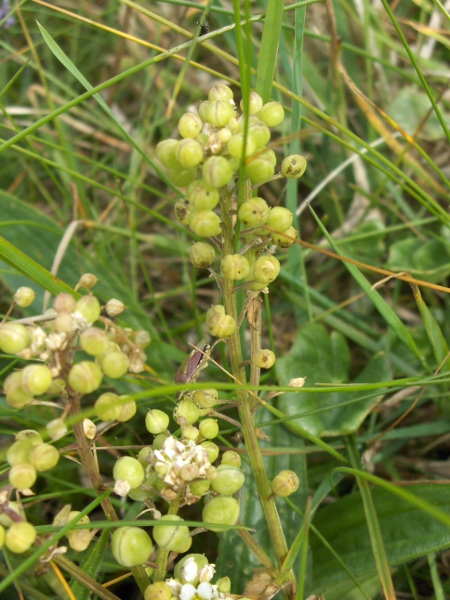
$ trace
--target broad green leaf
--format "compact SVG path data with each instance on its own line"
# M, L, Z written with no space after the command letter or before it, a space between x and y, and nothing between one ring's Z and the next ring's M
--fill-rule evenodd
M328 334L325 328L317 324L308 324L298 332L297 337L290 352L276 362L277 375L280 385L288 385L290 378L305 377L308 387L313 387L315 383L336 384L347 383L350 365L349 352L344 337L337 333ZM282 395L279 401L279 407L287 415L295 415L301 413L316 413L294 420L315 436L335 436L355 432L372 409L382 398L381 394L370 395L359 392L352 392L350 388L348 392L334 392L320 395L313 392L306 392L299 394L286 393ZM385 355L381 353L371 359L367 365L354 381L354 383L369 383L380 382L390 379L390 372Z
M373 490L372 494L389 563L394 566L413 560L430 552L440 551L450 546L450 529L418 508L384 490L378 488ZM358 578L361 583L366 583L373 591L377 589L375 582L376 570L360 493L355 493L341 499L317 512L313 521L315 526ZM313 578L312 593L323 593L328 600L340 600L344 598L359 598L349 577L329 551L325 549L311 531L310 541L313 560ZM421 484L413 487L412 494L450 514L450 484Z
M414 238L407 238L392 244L390 249L387 266L389 269L397 271L406 271L410 273L414 276L435 283L441 282L450 272L450 256L447 245L438 240L431 240L424 243L422 240Z

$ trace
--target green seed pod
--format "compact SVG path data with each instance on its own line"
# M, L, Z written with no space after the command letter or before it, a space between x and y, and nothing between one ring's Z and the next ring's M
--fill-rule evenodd
M235 493L240 489L241 489L245 481L244 473L238 468L227 464L222 464L217 467L217 475L211 485L212 489L216 492L224 496L230 496Z
M219 235L221 232L220 219L218 215L211 210L199 210L195 209L190 213L189 220L189 227L195 234L201 237L210 237Z
M68 431L68 427L63 420L58 418L51 421L47 423L46 428L48 434L53 441L60 439L66 435Z
M6 532L5 539L5 545L8 550L16 554L21 554L29 550L35 541L37 533L33 525L27 522L13 522Z
M250 265L246 257L240 254L228 254L222 259L221 266L221 274L227 279L236 280L240 280L245 278L249 274L250 270Z
M104 354L107 350L109 343L108 337L104 331L96 327L89 327L80 334L80 344L82 349L88 354L94 356L98 356Z
M25 391L22 385L22 371L16 371L6 377L3 387L7 404L11 407L19 409L29 404L33 401L33 397L29 393Z
M120 409L120 414L115 419L120 422L126 422L132 419L135 415L137 411L137 407L136 403L132 397L128 395L122 395L118 397L121 402L120 405L121 411Z
M259 349L253 354L252 358L252 362L256 367L261 368L268 369L272 367L275 363L276 358L274 353L269 349Z
M174 209L176 220L185 225L188 225L191 212L192 212L193 208L189 201L187 199L183 199L176 202Z
M87 529L82 529L78 530L75 530L67 533L67 537L69 545L71 549L77 552L83 552L88 548L93 536L91 531Z
M103 373L110 378L117 379L123 376L127 372L129 365L129 360L128 356L124 353L120 351L113 351L109 352L101 357L102 358L98 357Z
M176 564L174 572L174 577L179 580L183 583L190 583L194 586L197 586L199 582L199 577L192 577L192 568L189 567L195 562L197 573L202 569L208 564L208 560L206 556L202 554L189 554L185 556ZM186 568L186 563L188 564Z
M177 146L176 153L177 158L181 164L185 167L195 167L203 161L204 155L203 149L201 144L194 139L188 139L180 140Z
M202 171L203 177L208 184L216 188L222 187L228 184L233 178L233 169L229 161L225 157L219 156L212 156L204 162Z
M74 329L74 318L72 314L66 313L60 312L62 313L57 313L56 317L53 323L55 328L56 332L61 333L66 333L71 334Z
M154 438L152 445L153 449L156 450L161 450L163 446L166 439L167 439L168 435L165 431L164 433L157 434Z
M18 306L23 308L27 307L31 305L35 298L35 293L33 289L28 287L19 287L16 292L14 296L14 301Z
M174 420L180 425L184 425L188 424L192 425L198 421L199 417L199 410L195 403L190 399L190 398L186 397L179 401L174 411Z
M0 325L0 350L5 353L10 354L16 354L22 351L30 344L31 340L29 332L22 324L16 323L4 323Z
M192 495L195 496L201 497L208 493L211 485L210 481L206 480L199 480L189 484L189 489Z
M13 466L21 464L30 462L30 457L33 446L30 441L26 440L20 440L13 443L7 450L6 459L10 466Z
M144 468L148 467L149 462L149 458L151 458L153 454L153 447L151 446L144 446L139 452L137 456L137 458Z
M219 455L219 449L217 445L213 442L209 441L205 441L200 444L205 451L207 452L209 461L211 463L215 462L215 461Z
M201 131L203 127L203 121L198 115L193 113L188 112L182 115L178 123L178 130L182 138L195 138Z
M226 576L227 577L223 577L218 580L217 579L216 585L218 586L218 590L220 594L229 594L231 589L231 582L230 578Z
M267 225L277 230L277 231L284 232L291 227L293 220L293 213L287 209L283 207L278 207L271 208L267 221Z
M218 204L220 196L217 188L210 185L203 179L198 179L190 184L186 193L187 198L194 208L202 210L213 210Z
M306 169L307 165L307 161L305 157L301 155L291 155L282 160L281 170L282 174L287 178L300 178L304 173Z
M191 262L195 267L200 268L206 268L212 265L215 259L215 251L214 247L207 243L203 242L197 242L191 247L190 252L190 258Z
M190 547L192 543L192 539L189 533L189 528L184 525L167 525L159 524L153 527L153 538L160 548L180 553L186 552ZM166 521L170 521L183 522L183 519L177 515L165 515L160 518L159 523Z
M262 198L258 197L254 197L242 203L238 211L238 217L242 224L247 228L251 228L263 226L267 221L270 211L270 209L266 201Z
M41 435L38 431L30 429L25 429L27 430L22 430L18 432L15 436L16 441L25 441L29 442L33 446L43 443L43 439Z
M264 255L259 257L255 262L252 273L254 278L259 282L267 285L274 281L279 274L280 270L280 263L274 256L270 255Z
M255 155L255 158L251 157L247 161L245 169L245 174L250 180L252 184L260 184L269 180L274 175L275 171L272 159L270 157L262 155Z
M49 368L45 365L37 364L33 364L25 367L22 371L22 385L25 391L32 396L44 394L49 388L52 382L52 374Z
M226 127L219 129L216 133L217 140L224 145L228 143L231 138L233 134L231 129L230 128L229 123Z
M218 391L215 389L205 389L201 390L195 390L192 396L193 400L197 406L203 409L210 409L218 404Z
M218 496L213 498L205 504L202 514L202 519L205 523L209 523L223 525L234 525L238 521L240 510L240 506L238 501L230 496ZM218 533L228 530L225 528L219 528L208 526L207 528Z
M105 422L112 422L116 420L120 414L121 410L121 406L119 400L119 396L111 392L107 392L99 396L94 405L95 411L95 415L101 420Z
M153 549L153 543L146 531L138 527L130 527L120 527L115 530L112 536L111 545L112 552L115 559L121 566L128 567L133 567L145 563L149 558Z
M37 471L41 472L49 470L53 468L58 464L60 455L56 447L47 443L42 443L33 447L30 457L30 461Z
M30 489L36 481L37 475L36 470L33 465L26 463L22 463L24 464L19 464L12 467L9 472L9 483L16 489L20 491Z
M1 525L0 526L0 551L2 550L5 543L6 533L6 532L5 528Z
M199 429L200 435L204 438L209 440L213 439L217 437L219 433L219 427L216 419L209 418L201 421L199 425Z
M254 115L262 109L263 105L263 101L260 95L253 91L251 91L249 101L249 114ZM244 110L243 100L241 100L240 105L241 110Z
M158 581L147 586L144 592L144 600L171 600L172 596L173 596L171 588L163 581Z
M79 289L81 287L88 289L90 289L94 287L98 281L98 279L94 274L88 273L83 273L80 278L76 286L76 289Z
M171 183L178 187L186 187L196 179L197 175L197 167L182 167L180 166L175 168L169 168L166 173L167 177Z
M145 472L143 467L139 460L135 458L127 456L123 456L117 460L113 468L113 477L115 481L121 480L126 481L129 485L131 490L140 486L143 482L145 478Z
M169 168L179 168L180 164L176 156L176 150L178 145L178 141L174 139L168 139L159 143L156 147L156 155L159 160L164 167Z
M286 497L294 493L299 487L299 481L298 477L294 471L288 470L284 470L279 473L272 481L272 490L275 495L281 497Z
M237 452L233 451L227 451L222 455L221 460L221 465L229 465L235 467L240 468L241 464L241 458L239 454Z
M190 424L181 427L183 439L187 440L196 441L199 435L199 429Z
M255 144L256 149L259 150L263 149L269 142L271 138L271 134L269 128L265 124L258 120L256 120L249 124L248 133L252 138Z
M100 387L103 376L99 366L90 361L82 361L74 365L70 370L68 378L69 384L74 391L84 394L91 393Z
M234 109L232 105L227 101L213 100L209 101L209 105L206 114L206 118L207 122L218 128L225 127L229 122L234 115Z
M208 94L208 100L213 101L219 101L230 102L230 100L233 100L233 93L231 88L224 84L215 84L210 90Z
M206 324L208 328L210 334L216 337L221 338L228 337L233 334L236 328L236 322L234 318L229 315L216 313L211 314L208 318L208 310L206 320Z
M285 249L291 246L295 243L297 236L297 231L294 227L290 227L282 233L278 234L272 233L271 238L272 242L280 249Z
M0 514L0 524L5 527L10 527L13 522L17 522L15 518L25 519L24 511L22 505L15 501L10 500L5 507L5 511ZM13 518L12 514L16 516Z
M147 430L154 435L160 434L166 431L168 427L169 423L169 417L166 413L161 410L157 409L150 409L147 414L145 420L145 425Z
M251 134L248 134L247 137L245 149L245 154L244 151L244 133L237 133L230 138L227 144L227 149L229 154L234 158L241 159L244 153L246 158L251 155L256 151L257 147L256 143L254 139Z
M284 119L284 110L281 104L277 102L268 102L262 107L257 116L269 127L274 127L282 123Z
M92 323L96 321L100 315L101 311L100 303L96 297L91 295L86 295L79 299L76 304L76 312L79 312L85 318L88 323Z
M203 122L206 122L207 118L207 114L209 107L209 102L207 101L202 101L199 106L199 116Z

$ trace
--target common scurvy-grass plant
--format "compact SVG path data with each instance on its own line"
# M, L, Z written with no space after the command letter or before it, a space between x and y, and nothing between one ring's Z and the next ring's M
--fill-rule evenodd
M280 206L272 207L258 193L258 186L277 177L298 178L305 172L306 160L298 154L285 158L278 172L275 153L267 147L271 137L270 127L278 126L284 118L283 108L277 101L264 104L260 96L252 91L247 115L237 110L230 87L217 83L196 113L188 112L181 117L177 126L181 139L168 139L159 143L155 152L171 183L186 189L186 197L175 204L175 217L201 239L193 244L189 255L194 266L209 269L223 299L208 310L205 317L206 332L217 341L196 347L175 375L175 383L191 386L179 392L173 413L151 408L144 419L150 442L135 452L118 457L112 469L113 482L108 486L92 446L98 427L89 419L79 420L85 396L98 393L92 412L98 421L111 426L130 420L137 410L134 398L114 392L114 382L128 373L141 373L146 359L144 351L150 340L147 333L123 328L114 321L126 307L115 299L102 306L91 291L97 280L92 274L83 276L78 287L89 289L78 301L69 294L60 294L53 300L53 308L41 321L26 324L5 320L0 326L0 350L29 362L24 368L11 371L3 384L7 404L17 410L41 403L62 410L61 416L46 423L46 439L36 430L19 430L8 451L9 484L1 494L0 544L16 555L46 541L28 521L23 500L31 496L39 473L57 466L61 452L76 452L109 521L119 521L119 515L111 500L111 494L147 507L156 522L150 535L145 528L129 524L113 528L110 541L113 558L122 566L131 569L146 600L198 600L226 599L239 592L227 576L214 581L215 568L202 553L189 554L194 533L201 536L204 528L192 532L178 513L181 508L200 505L205 528L219 534L238 523L240 511L239 493L245 482L240 455L231 449L221 453L215 440L219 434L219 417L233 422L241 432L267 524L276 560L280 568L287 557L287 548L274 498L288 496L299 488L297 474L284 470L270 483L264 468L254 416L260 402L256 391L262 370L274 366L275 353L261 346L261 294L267 294L281 267L274 251L292 246L296 238L292 212ZM238 409L239 423L219 411L227 403L214 388L191 389L217 343L225 344L233 380L239 386L232 404ZM65 528L68 546L77 553L88 549L98 531L90 525L89 516L66 505L54 516L52 526ZM287 569L283 579L275 581L272 595L283 586L291 597L295 592L294 574ZM33 300L33 291L24 287L16 293L15 304L27 307ZM57 445L72 426L77 443L68 449ZM65 552L66 547L55 543L48 550L49 559ZM106 391L99 392L105 376L110 381ZM242 349L241 339L249 339L249 348ZM244 298L238 311L238 293ZM73 521L78 528L66 527Z

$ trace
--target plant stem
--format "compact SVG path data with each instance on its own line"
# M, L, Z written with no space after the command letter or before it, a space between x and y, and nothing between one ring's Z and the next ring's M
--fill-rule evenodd
M157 561L158 567L153 576L153 582L164 581L167 571L167 564L169 555L171 551L161 547L158 547L157 556ZM167 515L177 515L180 505L180 500L175 500L170 503L168 508Z

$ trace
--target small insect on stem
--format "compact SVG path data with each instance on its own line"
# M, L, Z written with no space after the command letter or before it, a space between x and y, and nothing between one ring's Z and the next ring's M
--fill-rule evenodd
M187 358L178 369L174 377L174 382L178 384L196 382L201 370L206 367L209 360L211 346L203 341L199 344L199 347L193 349ZM177 397L179 399L187 392L181 391Z

